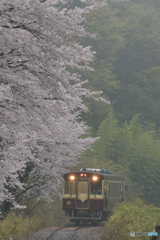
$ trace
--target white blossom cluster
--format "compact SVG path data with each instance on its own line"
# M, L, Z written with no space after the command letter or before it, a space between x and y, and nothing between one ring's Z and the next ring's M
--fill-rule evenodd
M105 2L83 1L91 4L82 9L60 8L57 4L61 3L68 4L68 1L50 0L46 1L32 0L1 0L0 5L0 106L0 202L9 201L16 207L21 207L15 202L15 194L11 194L10 189L20 192L20 196L16 197L18 203L22 197L38 196L40 200L45 200L50 201L50 194L58 192L61 177L68 167L76 164L78 155L91 144L95 140L90 138L82 139L81 135L85 133L87 127L79 118L80 113L87 110L83 102L84 98L96 97L98 92L93 92L82 87L79 74L67 72L67 67L75 69L86 70L93 70L88 67L89 62L93 60L93 54L89 46L84 48L73 40L73 36L89 36L81 24L85 19L81 16L87 13L92 9L99 7L104 6ZM25 176L27 167L31 165L30 171L26 182L22 185L19 178Z

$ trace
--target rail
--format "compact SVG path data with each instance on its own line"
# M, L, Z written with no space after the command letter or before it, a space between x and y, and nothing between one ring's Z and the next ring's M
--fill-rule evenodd
M54 235L55 232L61 229L66 228L70 228L74 226L65 225L60 227L59 227L54 230L44 239L42 240L47 240L53 235ZM71 234L69 238L67 239L70 240L73 238L73 237L76 231L80 229L85 228L92 227L90 226L80 226L78 227L74 227L74 229L73 229Z

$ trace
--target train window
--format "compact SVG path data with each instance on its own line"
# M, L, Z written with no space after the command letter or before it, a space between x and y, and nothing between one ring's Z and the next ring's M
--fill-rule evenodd
M88 193L88 182L86 181L80 181L78 184L78 193L82 194L87 193Z
M66 181L65 184L65 194L74 194L75 192L75 183L77 182L73 181Z
M109 197L118 198L122 197L121 196L121 191L122 191L121 187L121 183L109 183Z
M92 182L91 185L91 195L102 195L102 186L101 182Z

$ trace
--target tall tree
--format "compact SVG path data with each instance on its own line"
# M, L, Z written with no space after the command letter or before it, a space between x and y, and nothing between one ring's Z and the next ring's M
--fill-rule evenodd
M83 70L93 70L88 67L88 63L93 60L93 53L89 46L84 48L73 40L73 36L92 36L85 31L81 24L84 19L81 15L87 13L92 9L103 6L105 2L94 4L94 1L87 1L93 5L81 9L77 8L71 10L67 1L53 0L48 1L2 0L0 4L0 65L1 69L0 76L0 107L1 111L0 140L1 155L0 164L0 204L5 201L9 201L16 207L20 207L15 203L14 196L17 189L23 188L23 196L39 196L39 200L43 200L50 201L50 193L56 193L60 184L60 178L68 166L76 164L78 159L75 157L94 141L92 138L80 139L81 135L85 133L87 126L79 120L80 113L87 110L83 102L84 98L95 98L99 93L91 91L82 87L82 83L77 73L72 74L67 71L66 67ZM27 168L29 169L27 182L22 186L19 180L25 178ZM61 7L60 3L66 3L66 8ZM22 194L16 199L20 201Z
M139 113L142 113L141 117L142 121L146 121L156 123L159 128L160 124L160 116L158 94L159 96L159 86L158 73L160 57L160 35L159 31L160 25L160 18L158 4L159 1L153 0L146 0L138 1L134 0L121 3L109 3L108 7L91 12L87 18L86 26L89 31L97 34L96 40L86 39L87 44L91 43L96 51L97 52L96 59L94 63L96 71L88 74L89 84L93 89L100 89L104 91L104 94L113 105L114 110L120 122L130 121L132 117ZM157 2L157 9L155 7Z

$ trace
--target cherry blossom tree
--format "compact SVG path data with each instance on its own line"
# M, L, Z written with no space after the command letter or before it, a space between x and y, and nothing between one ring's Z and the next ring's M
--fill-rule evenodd
M0 205L5 201L11 202L14 207L20 207L17 203L24 197L29 197L38 196L39 201L43 200L51 202L50 193L57 193L59 189L61 176L69 166L74 166L77 162L77 156L89 146L96 139L88 138L82 139L81 135L85 133L87 129L85 123L80 120L80 113L87 110L83 102L85 98L96 98L99 93L83 88L78 70L93 70L88 66L89 62L93 60L94 52L92 52L90 46L84 48L74 41L74 36L91 36L85 30L81 24L84 20L83 16L91 10L106 4L105 1L98 2L90 1L81 1L86 4L89 3L86 7L81 9L76 7L72 10L70 7L71 2L56 0L1 0L0 5L0 88L0 160ZM20 181L25 179L27 169L29 169L27 176L27 181ZM19 194L15 202L15 193L20 192ZM74 69L74 74L67 69Z

